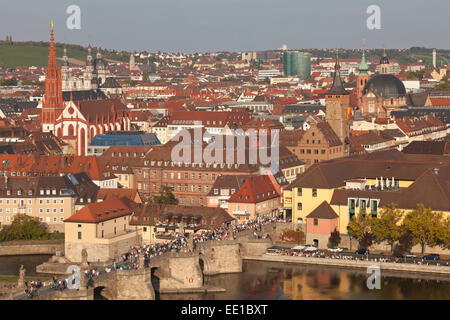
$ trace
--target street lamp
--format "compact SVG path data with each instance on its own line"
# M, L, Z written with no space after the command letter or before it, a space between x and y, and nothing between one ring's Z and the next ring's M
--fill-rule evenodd
M350 241L350 250L352 253L352 237L349 226L347 226L347 231Z

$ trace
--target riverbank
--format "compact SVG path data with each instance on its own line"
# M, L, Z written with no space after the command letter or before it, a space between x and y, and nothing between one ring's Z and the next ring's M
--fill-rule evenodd
M30 255L54 255L58 251L64 251L64 239L53 239L51 240L21 240L4 242L0 242L0 256Z
M376 261L354 260L346 260L326 258L305 257L293 256L271 255L265 254L261 256L247 256L242 259L252 261L276 262L300 264L324 265L337 267L366 269L370 267L376 266L383 270L428 274L450 275L450 267L446 266L424 265L401 263L382 262Z

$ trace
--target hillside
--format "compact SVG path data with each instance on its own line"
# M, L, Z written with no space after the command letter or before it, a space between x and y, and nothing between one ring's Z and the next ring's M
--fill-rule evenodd
M48 62L49 42L17 42L13 44L9 44L4 41L0 41L0 66L4 68L11 68L35 66L46 66ZM87 48L77 45L66 45L69 58L74 59L69 62L77 64L86 61L87 52ZM107 60L122 61L128 61L129 57L129 53L122 52L120 53L112 51L102 50L102 54ZM58 60L62 59L64 44L59 43L55 43L56 55ZM94 59L96 50L93 50Z

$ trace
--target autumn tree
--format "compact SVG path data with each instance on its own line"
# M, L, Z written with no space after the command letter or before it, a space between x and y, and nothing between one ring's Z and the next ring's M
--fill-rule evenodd
M401 210L397 209L396 204L390 204L392 205L383 207L378 217L373 219L372 218L371 231L377 243L385 241L391 246L391 252L393 252L394 244L401 236L401 227L400 223L403 214Z
M434 211L430 208L426 208L423 204L418 204L415 209L406 214L403 223L404 230L411 233L414 243L417 243L421 245L421 251L424 255L426 245L431 247L442 244L443 239L445 239L443 228L444 223L441 212Z
M373 218L369 215L358 214L360 215L354 216L348 225L348 230L351 236L356 239L359 243L360 247L367 248L371 246L373 241L372 227L372 223Z
M334 248L338 247L338 246L341 241L341 237L339 231L335 228L333 232L332 231L329 238L329 242L332 248Z
M401 236L399 237L397 246L396 247L396 252L399 252L397 253L402 254L409 253L414 245L414 242L412 236L410 232L403 232Z

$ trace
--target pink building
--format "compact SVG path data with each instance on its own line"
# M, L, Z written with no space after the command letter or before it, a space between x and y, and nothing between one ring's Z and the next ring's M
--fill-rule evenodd
M332 208L327 201L324 201L306 217L306 244L312 244L320 249L324 249L328 248L328 242L330 235L335 229L338 230L338 222L339 218L335 211Z

